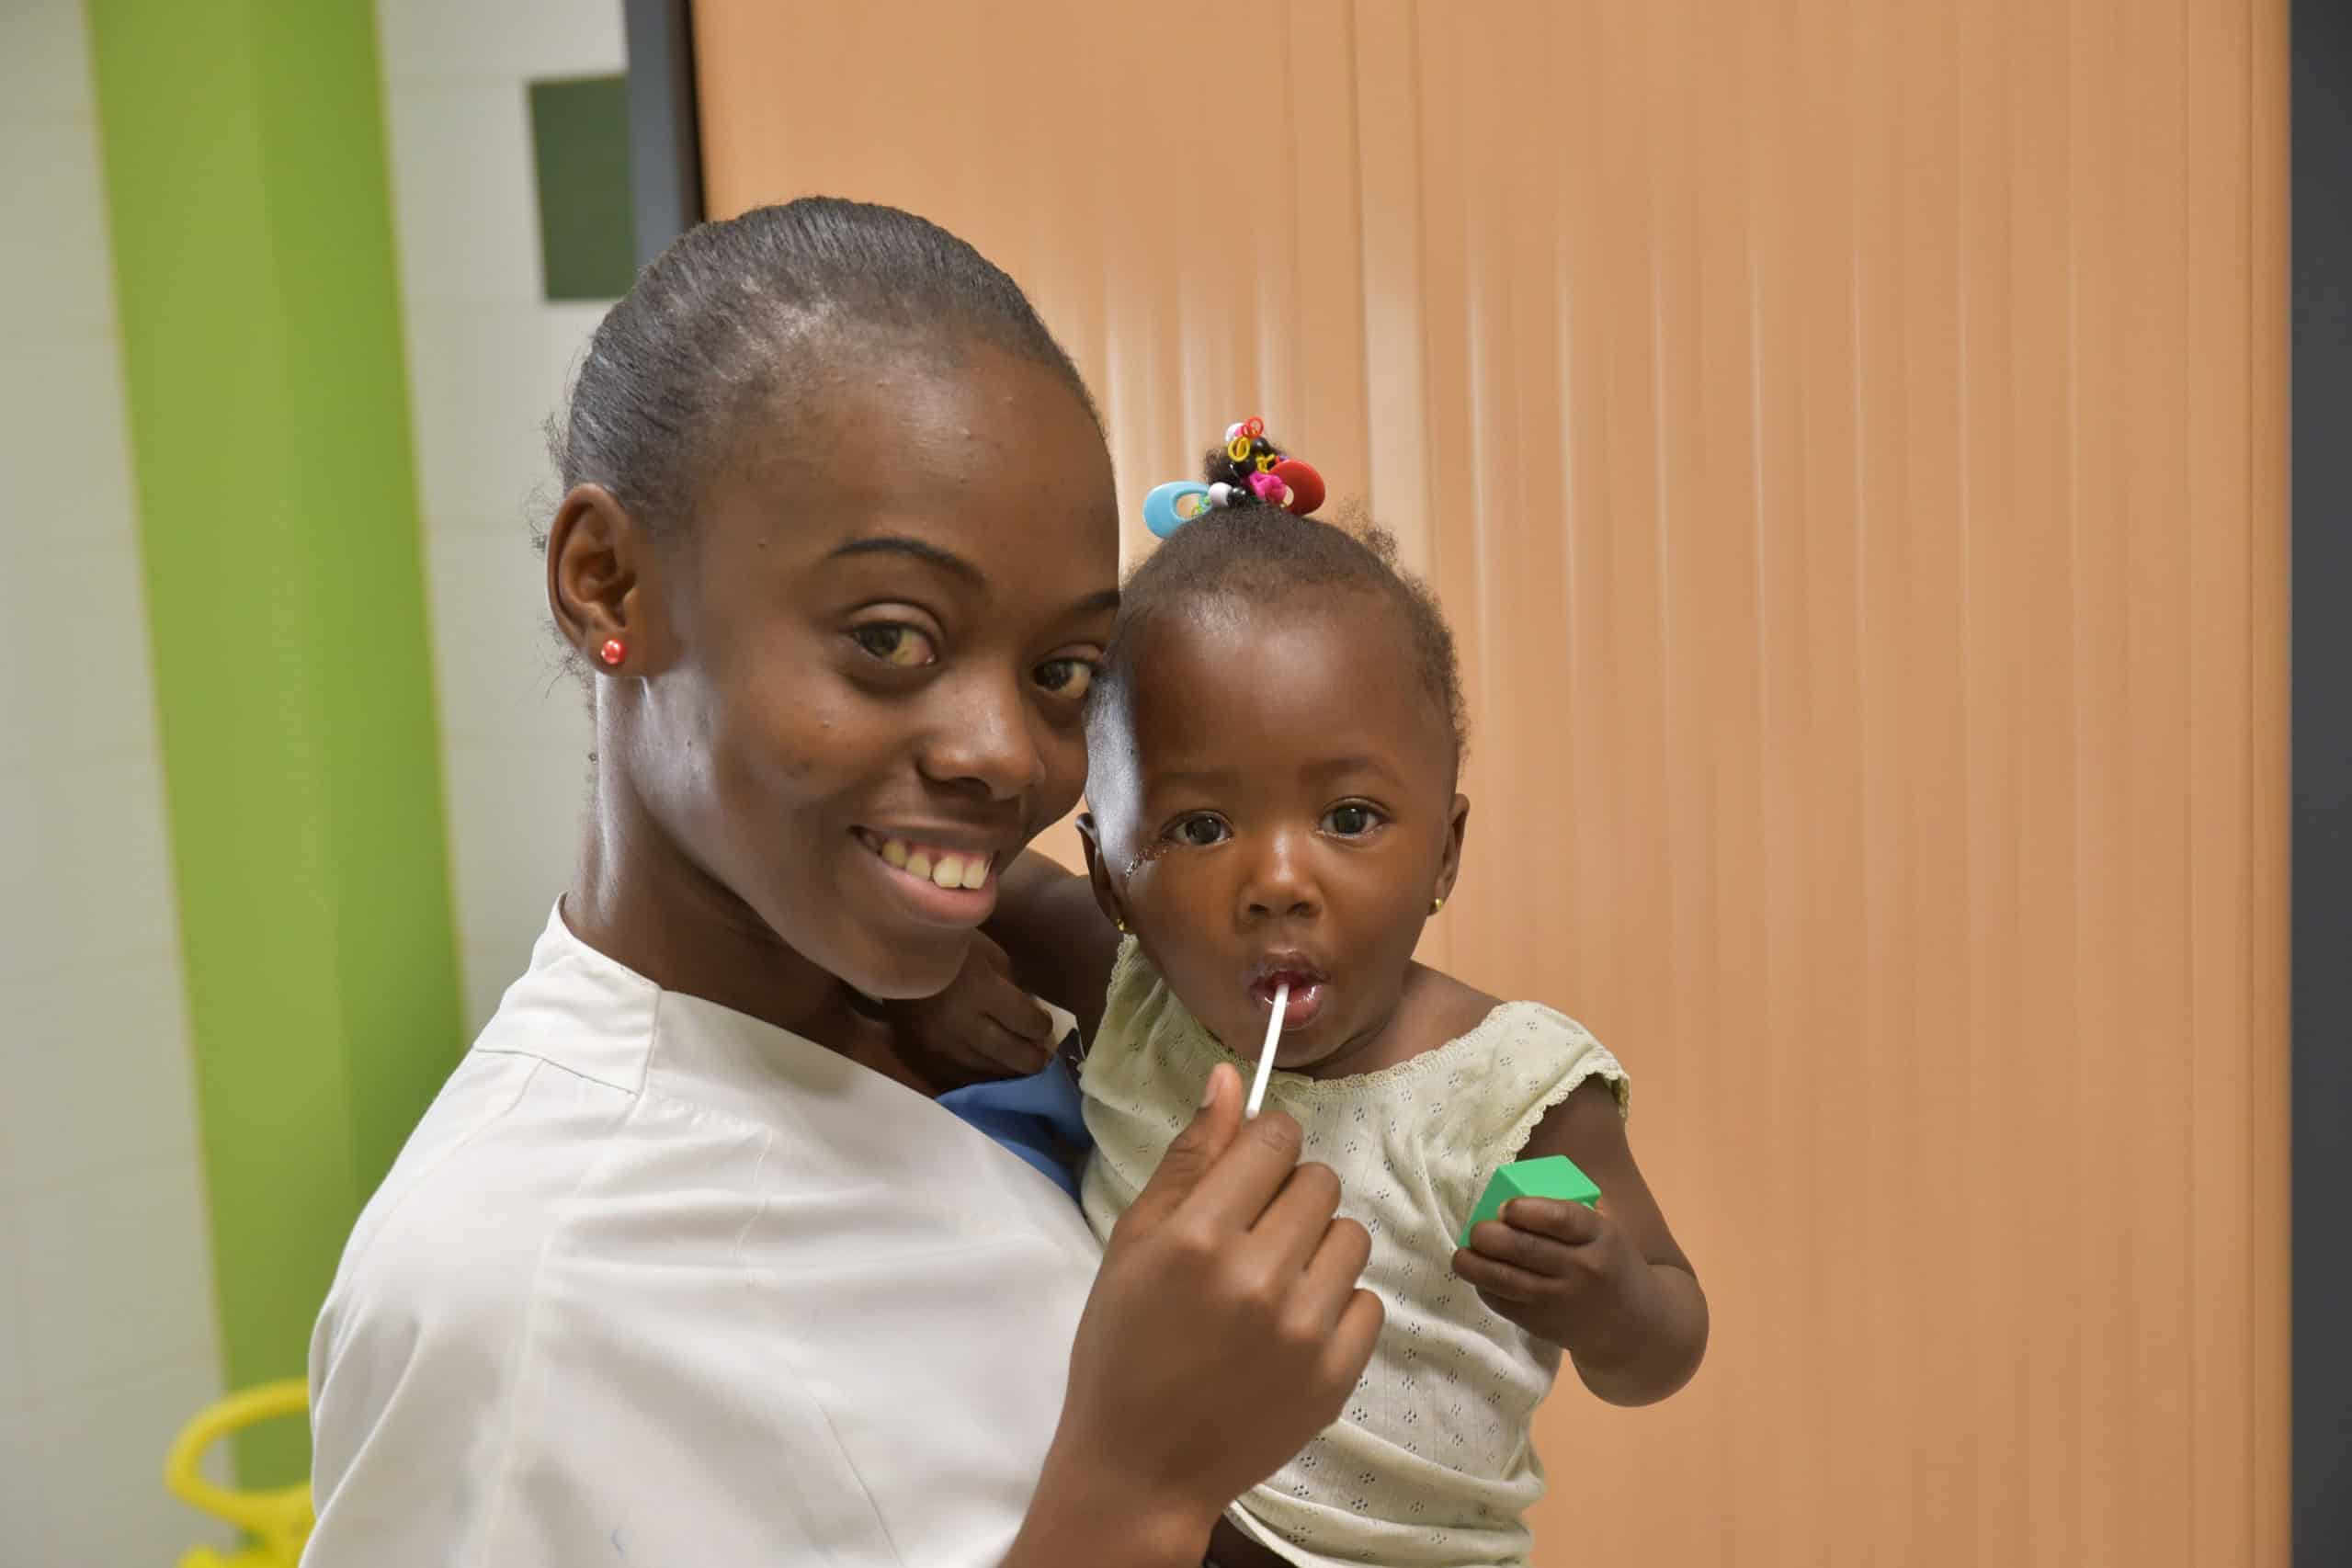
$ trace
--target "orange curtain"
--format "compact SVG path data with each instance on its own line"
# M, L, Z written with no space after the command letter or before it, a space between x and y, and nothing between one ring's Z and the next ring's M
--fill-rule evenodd
M1470 864L1428 955L1474 983L1577 1013L1633 1068L1636 1145L1711 1291L1717 1337L1699 1384L1658 1410L1616 1413L1563 1385L1538 1431L1554 1486L1539 1521L1539 1562L2217 1567L2286 1562L2285 0L1567 0L1514 5L1361 0L1154 5L697 0L707 187L715 213L815 189L905 204L961 232L1028 284L1102 395L1130 516L1153 482L1188 473L1205 433L1254 412L1396 531L1441 592L1461 637L1475 719Z

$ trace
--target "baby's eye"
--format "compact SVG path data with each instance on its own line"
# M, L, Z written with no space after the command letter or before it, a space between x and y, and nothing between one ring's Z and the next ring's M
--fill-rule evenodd
M918 667L937 663L937 653L928 636L915 628L899 623L874 623L855 628L849 634L866 653L881 661L900 667Z
M1324 831L1339 837L1352 837L1363 835L1381 824L1381 818L1375 809L1360 803L1350 802L1335 806L1326 812L1323 821Z
M1194 847L1207 847L1221 842L1230 836L1230 831L1222 821L1211 814L1201 813L1180 819L1170 830L1169 836L1183 845Z
M1085 698L1089 690L1096 673L1094 663L1084 658L1067 657L1051 660L1039 666L1034 673L1038 685L1044 689L1064 699L1075 700Z

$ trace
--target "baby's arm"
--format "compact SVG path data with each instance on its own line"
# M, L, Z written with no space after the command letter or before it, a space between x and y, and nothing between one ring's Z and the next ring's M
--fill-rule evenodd
M1703 1356L1710 1321L1705 1295L1633 1160L1621 1114L1608 1084L1590 1078L1540 1121L1520 1159L1567 1155L1604 1194L1596 1209L1568 1202L1520 1198L1506 1207L1504 1217L1477 1226L1470 1247L1455 1253L1454 1268L1499 1313L1568 1352L1587 1388L1611 1403L1634 1406L1661 1401L1690 1381Z
M1074 1014L1080 1027L1074 1040L1091 1040L1096 1031L1119 942L1116 931L1096 906L1088 882L1044 857L1027 851L1001 870L998 910L983 932L975 935L963 968L945 990L931 997L885 1004L881 1012L891 1028L892 1054L933 1095L976 1082L1033 1074L1071 1042L1054 1038L1050 1018L1032 998L1040 997Z
M1091 1040L1097 1031L1119 942L1119 933L1098 907L1087 878L1071 872L1049 858L1028 849L1000 871L999 904L985 928L1010 959L1012 981L1021 988L1074 1015L1085 1038Z

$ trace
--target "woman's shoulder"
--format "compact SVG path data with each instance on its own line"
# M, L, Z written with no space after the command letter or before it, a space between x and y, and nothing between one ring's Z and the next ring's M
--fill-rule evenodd
M325 1336L338 1315L392 1306L402 1317L475 1323L526 1308L531 1265L563 1206L597 1158L602 1134L627 1113L630 1094L555 1068L540 1059L477 1048L459 1065L353 1227L320 1330Z

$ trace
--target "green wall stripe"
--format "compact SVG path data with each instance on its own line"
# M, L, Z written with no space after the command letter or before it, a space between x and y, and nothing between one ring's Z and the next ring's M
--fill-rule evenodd
M154 678L226 1370L233 1387L301 1372L310 1329L354 1217L461 1048L460 1016L373 17L367 0L89 0ZM282 1482L303 1465L303 1435L288 1428L245 1445L247 1479Z

